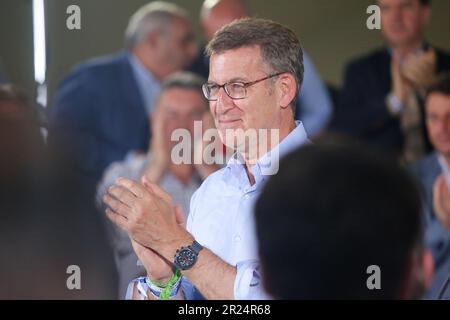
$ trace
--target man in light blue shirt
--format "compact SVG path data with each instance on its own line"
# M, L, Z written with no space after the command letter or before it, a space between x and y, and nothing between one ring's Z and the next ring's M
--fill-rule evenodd
M303 53L299 40L291 30L273 21L250 18L233 22L219 31L210 42L207 49L210 57L210 79L203 87L204 96L210 101L210 109L220 136L224 144L235 149L236 153L224 168L209 176L192 198L187 226L187 230L180 225L182 221L174 208L170 197L162 190L146 180L142 183L120 178L104 198L107 216L136 240L135 251L147 270L148 278L136 286L131 297L153 299L190 299L202 296L207 299L257 299L268 298L260 280L259 262L253 216L253 205L264 184L270 176L276 174L280 157L308 141L303 124L294 121L294 109L303 78Z

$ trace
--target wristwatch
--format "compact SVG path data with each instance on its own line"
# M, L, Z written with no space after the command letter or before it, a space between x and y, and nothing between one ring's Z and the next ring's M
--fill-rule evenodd
M192 244L186 247L182 247L176 251L176 253L174 259L174 264L178 269L183 270L187 270L193 267L197 260L199 252L203 249L203 246L198 243L198 242L194 240Z

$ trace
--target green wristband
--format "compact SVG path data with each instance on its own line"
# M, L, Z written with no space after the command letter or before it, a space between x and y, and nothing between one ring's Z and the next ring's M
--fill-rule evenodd
M177 269L170 279L166 286L165 286L163 290L160 294L159 299L162 300L168 300L170 297L172 293L172 290L177 283L176 292L177 290L177 293L180 286L179 280L180 281L182 277L180 270Z

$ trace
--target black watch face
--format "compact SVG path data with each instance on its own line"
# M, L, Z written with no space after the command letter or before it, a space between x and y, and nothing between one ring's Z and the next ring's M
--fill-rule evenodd
M192 267L195 263L197 258L197 254L193 251L187 248L183 248L185 249L180 250L177 255L176 258L176 263L179 268L183 270L186 270Z

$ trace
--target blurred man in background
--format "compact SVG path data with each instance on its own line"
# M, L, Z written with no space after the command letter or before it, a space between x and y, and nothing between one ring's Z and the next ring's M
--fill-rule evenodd
M129 151L136 150L147 151L150 132L148 118L155 106L155 100L160 90L160 82L169 75L189 65L197 53L192 30L185 11L176 5L163 2L153 2L139 9L130 19L125 35L125 50L115 55L88 61L77 66L61 83L55 96L53 105L50 109L49 122L49 143L57 148L68 162L79 174L93 201L95 187L105 168L114 161L121 161Z
M381 7L381 31L387 46L351 62L346 68L343 88L335 115L333 129L351 134L361 139L374 149L400 159L405 163L413 163L431 150L426 134L423 106L423 94L437 73L446 70L450 70L450 55L429 45L426 40L424 33L431 16L431 0L378 0L377 4Z

